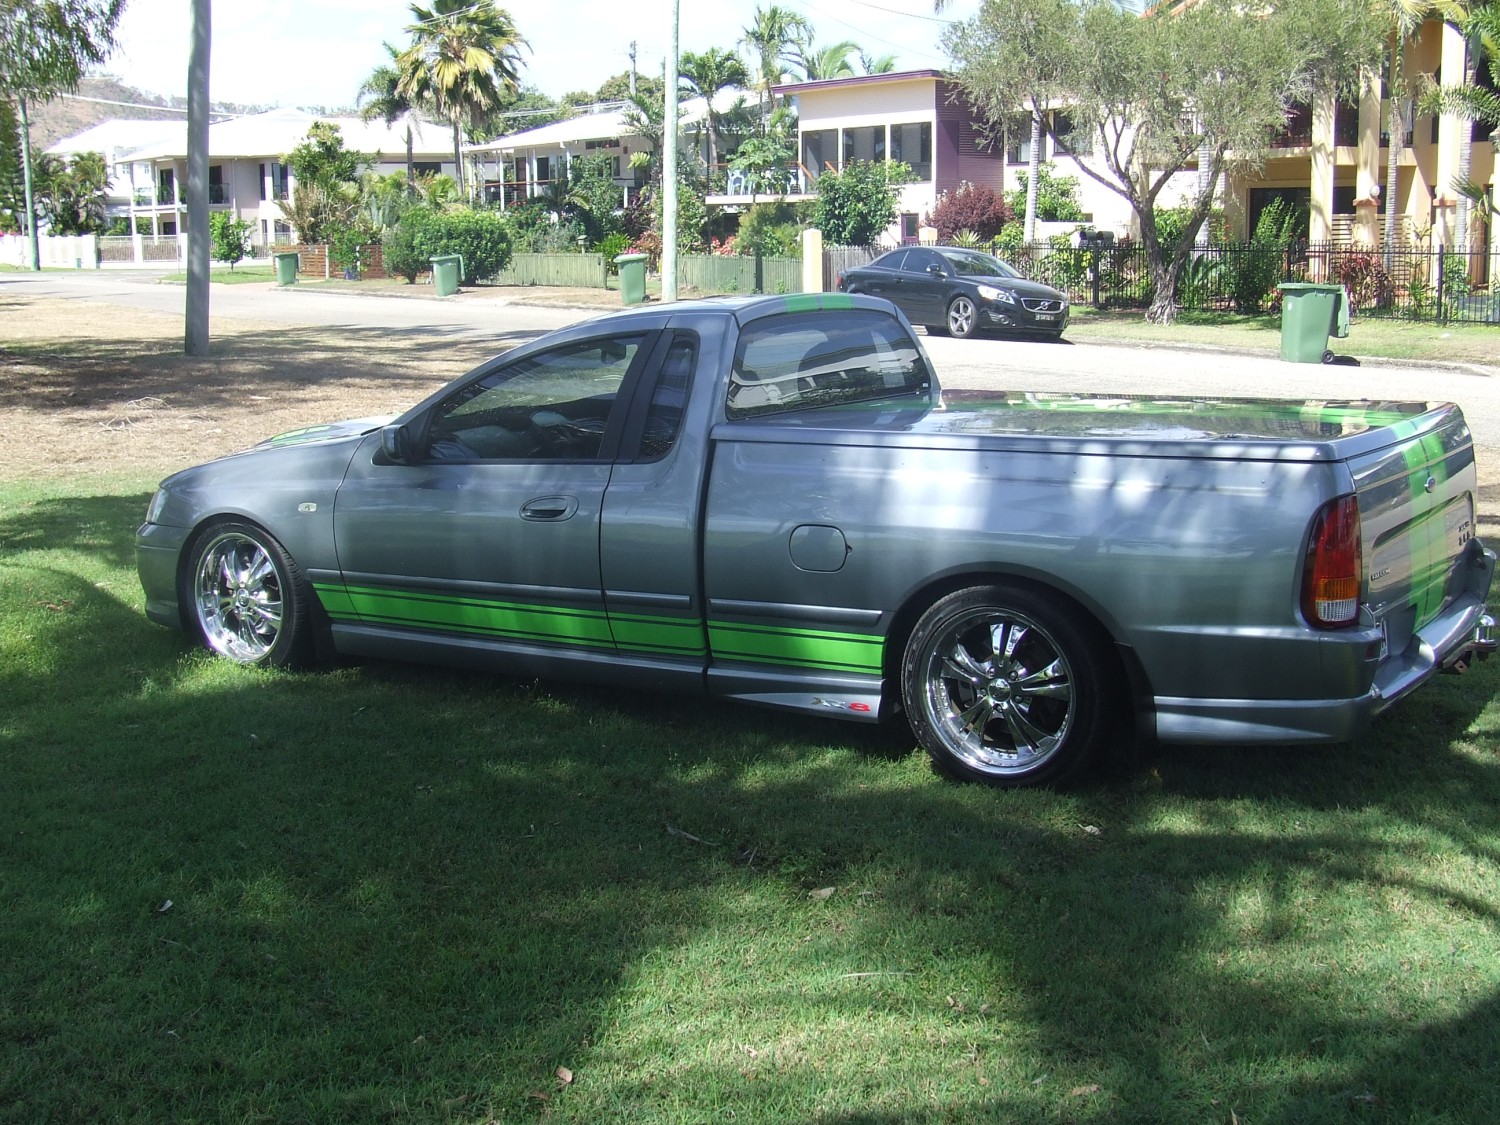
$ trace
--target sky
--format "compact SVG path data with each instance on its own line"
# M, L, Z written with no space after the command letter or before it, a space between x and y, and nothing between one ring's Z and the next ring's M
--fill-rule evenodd
M411 18L408 3L384 0L222 0L213 5L211 96L214 101L285 106L352 106L359 86L375 67L387 61L382 42L405 47ZM502 1L531 47L523 53L522 81L555 98L571 90L595 89L608 77L629 69L630 42L637 43L637 68L660 73L670 37L670 0L571 0L533 5ZM939 18L931 0L776 0L810 20L820 45L851 39L872 56L895 55L897 70L943 68L947 61L939 42L947 21L967 19L977 11L980 0L950 0ZM190 21L190 0L128 0L117 33L119 48L102 70L149 94L186 96ZM686 0L680 3L680 50L734 49L752 18L758 0Z

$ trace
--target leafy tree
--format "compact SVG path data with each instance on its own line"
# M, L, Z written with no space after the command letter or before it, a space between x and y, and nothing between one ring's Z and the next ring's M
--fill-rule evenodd
M701 53L686 52L680 57L680 79L690 92L705 99L706 105L706 119L709 147L708 163L711 169L718 167L718 141L722 128L722 115L715 109L714 100L724 89L744 87L750 84L749 74L741 60L732 53L714 48Z
M889 73L895 71L896 61L895 56L890 54L874 57L860 50L859 55L861 72L866 75Z
M361 166L369 162L363 155L345 148L339 126L318 120L310 126L306 139L284 157L296 181L287 214L302 241L310 243L327 242L335 231L353 224L360 208L360 196L357 179Z
M564 210L566 214L580 223L590 244L596 244L614 234L623 234L623 225L619 212L623 204L622 193L613 176L613 157L602 152L575 157L570 163Z
M797 205L784 201L755 203L742 216L738 230L738 241L742 247L766 256L801 257L801 233L804 227Z
M1195 233L1212 206L1212 186L1227 167L1255 167L1263 161L1291 103L1310 101L1317 92L1354 89L1360 68L1372 62L1379 50L1378 23L1371 5L1343 0L1281 0L1273 7L1249 13L1235 0L1208 0L1161 7L1146 18L1106 0L986 0L977 16L948 30L943 41L969 100L997 127L1019 110L1031 113L1037 131L1057 138L1058 118L1042 109L1064 99L1074 130L1091 135L1102 169L1073 158L1081 171L1123 198L1135 212L1154 290L1147 318L1167 322L1176 314L1175 285L1192 247L1165 253L1155 227L1155 202L1171 177L1195 161L1208 161L1207 189L1192 199L1191 230Z
M1084 214L1077 200L1078 181L1076 177L1055 175L1051 163L1037 165L1036 193L1029 192L1030 183L1028 173L1018 172L1019 187L1007 195L1007 202L1015 213L1024 214L1028 198L1032 198L1035 217L1042 221L1084 221Z
M632 97L630 71L624 71L605 80L593 94L583 93L583 100L575 103L581 105L608 102L626 101ZM645 73L638 73L635 77L635 87L634 96L661 102L665 86L661 78Z
M420 204L407 210L395 225L386 232L382 240L383 264L388 273L406 278L408 284L413 284L418 276L430 269L431 247L435 242L428 234L428 228L436 219L438 213L430 207Z
M751 136L742 141L730 163L732 169L749 173L753 178L757 191L785 191L790 187L792 166L796 159L796 134L795 119L790 110L779 106Z
M249 248L248 243L251 222L238 218L229 212L212 212L210 216L210 232L214 260L228 263L232 271L237 263L245 258Z
M855 161L848 164L841 173L825 172L818 178L814 222L829 243L847 245L863 245L873 243L896 219L900 185L913 179L910 166L900 162L871 162Z
M490 0L434 0L430 9L413 2L409 7L415 22L406 29L412 35L412 45L398 56L397 65L401 73L398 91L417 104L432 104L451 126L459 189L465 189L461 147L464 127L478 124L488 113L502 106L507 95L519 93L520 46L526 45L509 14Z
M472 285L478 280L492 278L502 270L511 259L512 249L509 227L505 219L496 212L463 209L437 213L424 227L429 257L442 254L459 254L463 256L464 284Z
M28 104L76 87L88 65L102 63L113 48L114 31L126 0L0 0L0 103L14 104L19 131L22 171L24 211L33 242L33 263L40 268L35 242L37 229L34 199L30 187L30 149Z

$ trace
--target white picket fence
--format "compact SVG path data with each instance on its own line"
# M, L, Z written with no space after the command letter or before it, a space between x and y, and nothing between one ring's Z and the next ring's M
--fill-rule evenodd
M132 236L42 236L38 239L40 263L43 267L91 269L99 268L105 262L132 262L138 265L154 262L181 262L186 260L186 234L156 237L137 234ZM33 268L30 237L14 234L0 235L0 263L23 268Z

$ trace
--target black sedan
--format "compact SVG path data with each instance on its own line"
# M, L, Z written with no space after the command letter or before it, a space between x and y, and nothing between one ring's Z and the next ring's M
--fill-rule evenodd
M1000 259L980 251L951 247L903 247L884 254L867 265L844 272L838 279L839 290L885 298L897 305L912 323L926 326L930 332L945 331L956 337L968 337L987 327L1041 332L1053 338L1061 336L1069 316L1069 299L1064 292L1025 278Z

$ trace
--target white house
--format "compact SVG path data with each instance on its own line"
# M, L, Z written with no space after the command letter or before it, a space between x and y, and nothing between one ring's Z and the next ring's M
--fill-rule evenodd
M279 109L260 114L230 119L209 126L209 210L226 211L252 223L251 240L260 248L291 239L293 232L281 204L289 199L295 183L283 158L304 140L312 123L323 120L339 127L344 148L374 157L370 170L380 174L406 171L405 125L389 127L379 120L367 123L356 117L320 117L293 109ZM132 217L146 217L156 235L175 235L185 227L186 123L173 123L176 129L170 136L122 155L132 172ZM448 127L413 120L414 160L418 174L455 172Z

